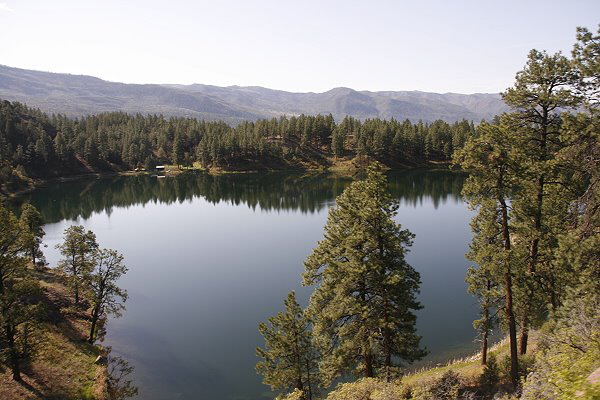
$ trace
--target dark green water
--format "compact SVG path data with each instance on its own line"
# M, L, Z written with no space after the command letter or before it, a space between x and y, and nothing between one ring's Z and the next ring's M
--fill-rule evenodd
M250 174L218 176L192 174L172 178L118 177L63 183L41 189L18 200L33 203L46 218L46 255L51 265L56 265L59 256L54 246L61 241L64 229L73 224L81 224L95 232L101 247L115 248L124 254L130 272L119 282L130 294L123 318L110 320L105 343L135 366L135 382L140 388L139 399L267 399L275 396L255 372L255 346L263 344L256 325L282 309L283 299L290 290L295 290L304 306L312 289L299 286L303 261L321 237L329 208L352 179L330 175ZM465 176L447 172L409 171L389 174L391 193L401 201L397 221L417 235L408 260L421 274L422 283L420 299L425 308L418 313L418 330L431 354L421 363L432 363L474 351L472 322L477 312L474 299L467 293L464 278L468 263L464 257L471 236L468 224L472 215L459 195Z

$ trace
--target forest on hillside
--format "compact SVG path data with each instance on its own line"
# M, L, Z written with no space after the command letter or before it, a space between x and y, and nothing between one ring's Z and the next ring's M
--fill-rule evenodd
M331 115L304 115L242 123L236 126L187 118L168 118L158 115L130 115L120 112L108 113L72 119L62 115L49 115L21 104L4 101L0 103L0 179L6 191L13 191L26 186L29 178L40 179L93 172L131 170L137 168L152 169L156 164L191 165L196 162L207 168L215 167L243 170L288 169L301 169L330 166L334 160L354 159L357 166L363 166L371 160L379 160L392 167L419 165L429 161L446 161L476 132L474 123L465 120L451 124L440 120L433 123L372 119L363 121L348 116L337 124Z

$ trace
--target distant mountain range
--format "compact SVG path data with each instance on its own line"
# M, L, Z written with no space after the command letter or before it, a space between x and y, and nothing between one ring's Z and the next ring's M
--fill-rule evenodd
M487 120L507 110L499 94L465 94L447 93L443 94L414 91L385 91L379 92L361 91L340 87L321 93L295 93L253 86L249 87L232 86L222 87L199 84L186 85L164 84L128 84L106 81L90 76L43 72L16 68L0 65L0 99L22 102L47 112L78 116L111 111L193 117L209 120L222 120L232 124L247 120L304 114L332 114L337 121L347 115L362 119L371 118L423 120L429 122L440 119L449 122L465 119L474 121Z

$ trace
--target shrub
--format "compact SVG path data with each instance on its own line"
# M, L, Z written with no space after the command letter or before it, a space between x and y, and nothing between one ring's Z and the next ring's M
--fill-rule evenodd
M364 378L355 382L339 384L336 389L327 396L327 400L394 400L406 398L406 390L397 381L393 382L387 382L372 378Z
M448 370L438 379L424 385L419 386L413 389L412 399L419 400L456 400L460 398L461 392L463 385L458 374L452 370Z
M487 363L484 367L482 375L479 378L479 385L483 393L487 395L491 395L495 393L497 389L500 379L500 370L498 364L496 360L495 355L491 354L488 359Z

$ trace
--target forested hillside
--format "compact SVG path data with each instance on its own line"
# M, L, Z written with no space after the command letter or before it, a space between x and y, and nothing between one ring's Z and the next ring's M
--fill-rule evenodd
M0 104L0 180L5 191L14 191L29 185L30 178L39 179L94 172L131 170L137 168L151 169L158 164L191 165L198 161L203 167L236 170L299 169L328 167L341 160L348 160L353 167L361 167L375 158L391 167L421 165L427 162L449 160L453 151L461 147L475 131L474 122L464 121L449 124L440 120L430 124L419 122L374 119L362 121L348 116L337 124L331 115L281 117L253 122L247 121L233 127L221 122L213 122L181 117L167 118L155 115L130 115L122 112L108 113L74 119L61 115L49 115L21 104L4 101Z

